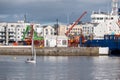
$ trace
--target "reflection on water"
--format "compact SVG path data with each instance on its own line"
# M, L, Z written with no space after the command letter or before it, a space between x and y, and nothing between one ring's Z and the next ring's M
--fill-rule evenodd
M31 64L25 63L25 60L30 56L0 56L0 80L120 80L120 57L113 57L103 56L95 57L89 56L91 57L85 56L78 56L60 57L62 56L57 57L55 56L37 57L37 64Z

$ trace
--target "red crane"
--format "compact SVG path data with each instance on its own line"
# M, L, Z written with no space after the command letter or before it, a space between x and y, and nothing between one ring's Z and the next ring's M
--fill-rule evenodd
M69 32L70 34L70 32L74 26L78 24L78 23L81 19L87 12L85 11L75 22L75 24L74 22L70 28L69 28L65 34L67 37Z

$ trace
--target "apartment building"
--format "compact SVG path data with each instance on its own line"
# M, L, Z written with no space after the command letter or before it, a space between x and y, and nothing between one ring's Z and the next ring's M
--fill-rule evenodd
M83 25L75 25L72 29L72 30L69 31L71 32L67 33L73 35L77 35L81 34L82 26ZM66 32L70 29L72 25L68 25L66 28L65 32Z
M32 24L30 23L26 23L23 21L19 21L15 23L2 23L4 22L0 23L0 43L2 44L9 45L10 43L22 41L22 37L24 32L25 32L26 28L26 26L30 26ZM41 27L40 26L40 24L33 24L34 30L37 31L37 28Z
M94 24L90 23L86 23L82 24L82 33L86 36L93 34L94 34Z

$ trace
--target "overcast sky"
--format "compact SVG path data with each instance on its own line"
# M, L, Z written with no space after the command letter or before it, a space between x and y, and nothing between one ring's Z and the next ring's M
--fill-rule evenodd
M24 18L24 14L26 14L27 18L28 21L37 22L41 24L45 23L49 23L56 22L56 19L58 19L60 23L70 23L74 21L85 11L87 11L87 13L82 19L82 21L90 21L90 15L92 12L93 11L99 11L99 8L102 11L111 11L111 0L0 0L0 21L13 22L17 22L19 20L23 20Z

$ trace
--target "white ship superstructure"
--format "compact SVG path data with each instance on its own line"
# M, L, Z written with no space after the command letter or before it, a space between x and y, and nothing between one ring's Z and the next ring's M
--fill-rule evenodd
M94 12L93 10L91 17L92 20L90 21L93 23L100 23L110 21L118 21L119 16L118 15L114 15L110 13L102 12L98 11L100 12Z
M120 28L117 22L113 21L106 21L108 22L103 22L97 25L97 27L94 27L94 34L96 38L103 38L105 34L106 35L119 35L120 33Z
M100 12L93 12L91 16L92 20L91 22L94 23L98 23L98 25L94 27L94 34L95 38L103 38L103 36L108 34L109 35L119 35L120 33L120 26L119 22L118 7L118 0L112 0L112 9L111 13L102 12L98 11Z
M93 11L91 17L92 20L90 21L93 23L99 23L109 21L118 21L119 16L118 15L118 0L112 0L112 9L111 13L107 12L101 12L100 10L97 12Z

